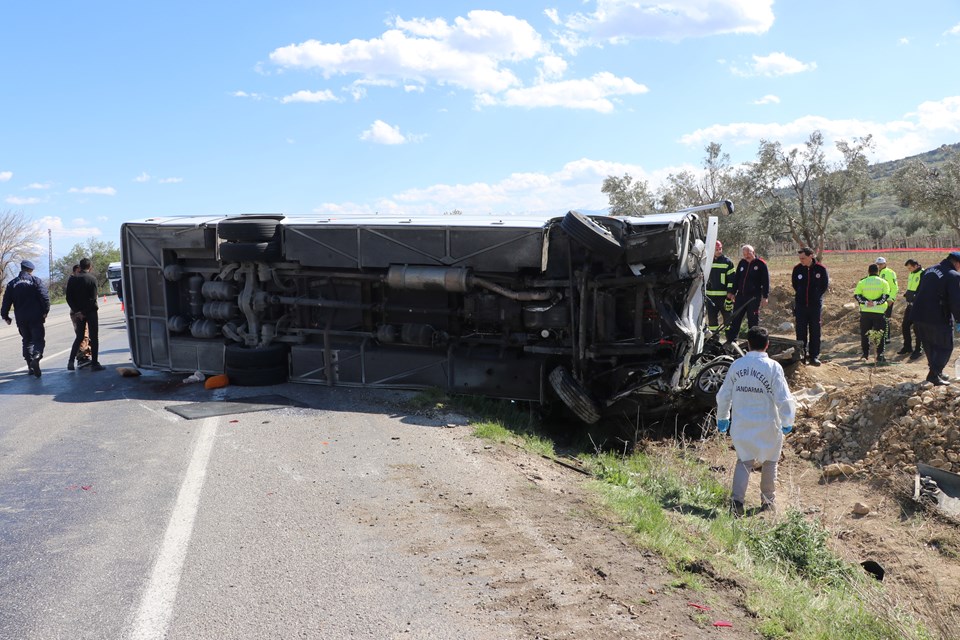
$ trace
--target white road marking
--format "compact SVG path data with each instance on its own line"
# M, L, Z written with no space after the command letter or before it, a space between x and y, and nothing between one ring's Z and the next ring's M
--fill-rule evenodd
M182 484L149 582L143 594L136 618L129 636L130 640L160 640L166 637L167 629L172 613L187 551L194 524L207 467L216 434L218 417L206 418L200 428L194 451Z
M71 349L68 349L57 352L51 355L44 355L40 362L41 362L41 371L44 372L46 365L45 361L50 358L54 358L65 354L69 354ZM27 371L28 367L25 365L17 369L11 373L18 373L22 372ZM64 367L65 370L65 364Z

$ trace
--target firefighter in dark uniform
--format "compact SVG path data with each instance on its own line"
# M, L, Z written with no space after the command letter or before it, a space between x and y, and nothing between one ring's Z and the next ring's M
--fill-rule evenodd
M823 298L827 290L829 283L827 270L816 258L812 249L804 246L798 251L799 263L794 268L792 274L792 285L795 291L794 313L796 322L796 337L803 345L803 358L805 363L815 366L821 366L820 358Z
M44 323L50 308L50 303L47 288L39 278L32 275L34 264L27 259L21 262L21 273L7 284L0 307L0 316L9 326L12 322L9 315L11 307L13 307L18 330L22 338L22 353L31 374L38 378L42 375L39 363L42 357L45 345L45 330Z
M735 275L735 267L731 259L723 255L722 244L718 239L716 246L713 262L708 281L706 286L708 323L708 328L712 331L717 331L720 325L719 320L722 313L723 324L728 324L730 320L730 313L733 308L733 301L727 297L733 290Z
M747 319L748 327L758 326L759 322L759 310L767 305L769 293L769 272L765 261L756 256L754 248L750 245L744 245L742 249L743 259L738 263L734 283L734 291L727 296L738 309L734 314L727 332L727 341L734 341L738 338L744 315Z
M924 270L920 264L914 259L909 259L904 263L909 272L907 286L903 297L907 303L902 320L903 347L898 351L899 355L910 354L909 361L918 360L922 353L922 347L920 339L912 319L913 302Z
M960 259L960 251L951 253L942 262L925 270L921 279L913 305L911 317L917 329L925 351L929 369L926 380L936 386L949 384L950 380L942 374L952 355L954 323L960 322Z

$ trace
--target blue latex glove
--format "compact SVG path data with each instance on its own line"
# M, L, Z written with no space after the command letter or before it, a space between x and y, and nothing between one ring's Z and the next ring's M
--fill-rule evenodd
M786 425L781 428L782 434L786 435L792 432L794 426L790 425Z
M717 421L717 428L720 433L726 433L730 426L730 420L726 419L721 419Z

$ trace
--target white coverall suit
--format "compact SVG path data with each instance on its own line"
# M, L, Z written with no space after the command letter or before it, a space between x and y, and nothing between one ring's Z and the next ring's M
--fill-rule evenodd
M730 432L738 458L733 481L733 500L743 504L749 480L755 462L762 462L761 483L761 499L763 504L774 505L777 467L783 444L782 425L794 425L796 403L790 391L780 364L770 358L765 351L750 351L732 364L717 395L717 419L731 419Z

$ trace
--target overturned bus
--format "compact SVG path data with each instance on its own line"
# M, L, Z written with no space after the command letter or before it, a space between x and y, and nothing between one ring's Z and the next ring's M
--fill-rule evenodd
M343 217L264 215L153 218L121 226L122 265L130 349L138 368L227 374L233 384L258 386L286 382L410 389L436 387L451 392L566 405L581 421L595 422L605 415L675 410L689 402L711 403L732 358L705 329L704 276L712 262L718 222L714 213L732 213L732 203L728 201L679 211L635 217L592 216L573 211L556 218L521 216Z

